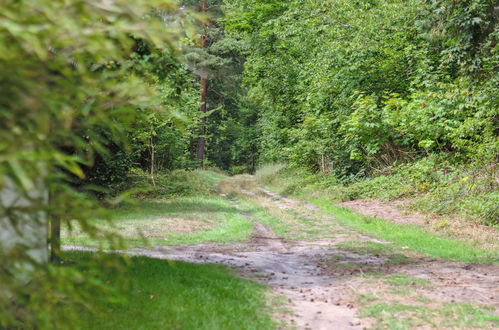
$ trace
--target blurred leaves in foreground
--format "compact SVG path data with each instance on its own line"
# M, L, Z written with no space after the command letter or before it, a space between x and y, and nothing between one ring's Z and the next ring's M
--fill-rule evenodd
M0 248L0 327L45 328L68 328L74 314L56 311L62 306L75 305L87 307L88 296L104 290L105 284L94 279L90 265L88 272L82 273L69 266L47 264L32 254L33 248L45 250L44 236L47 219L58 218L64 221L79 221L83 228L93 235L104 236L119 244L117 239L106 233L98 233L84 220L91 216L99 215L98 204L89 192L100 187L70 184L76 179L84 177L85 167L91 166L98 155L107 155L110 143L120 144L124 140L127 126L144 113L159 112L168 113L159 91L134 67L133 48L139 40L158 52L166 50L174 55L178 39L177 22L171 18L178 14L178 8L171 0L146 0L0 0L0 227L9 229L17 238L12 245L3 241ZM96 259L101 268L116 269L116 264ZM41 236L42 245L29 246L30 236ZM35 225L28 232L25 225L30 221Z

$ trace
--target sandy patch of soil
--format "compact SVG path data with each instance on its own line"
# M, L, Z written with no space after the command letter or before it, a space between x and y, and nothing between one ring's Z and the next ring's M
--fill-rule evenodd
M168 234L183 234L196 233L204 230L214 225L206 221L192 219L169 217L159 217L145 220L123 220L112 223L107 223L100 226L104 230L110 230L118 232L120 236L127 238L164 238ZM66 229L62 232L63 236L72 237L83 235L83 232L79 228L75 226L72 231Z
M141 237L141 235L150 238L164 238L166 234L172 233L175 234L186 234L199 232L210 227L210 224L204 221L181 218L155 218L155 219L144 221L140 223L136 221L131 221L128 225L126 221L120 221L117 225L120 235L127 237Z
M421 293L430 298L438 301L451 302L468 302L494 306L498 312L499 304L499 266L495 265L486 265L470 264L436 261L430 261L417 266L407 265L394 270L402 272L415 277L425 279L431 282L430 286L419 289Z

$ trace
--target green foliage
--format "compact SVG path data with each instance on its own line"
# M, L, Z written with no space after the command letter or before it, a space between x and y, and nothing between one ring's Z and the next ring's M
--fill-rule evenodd
M248 99L260 107L257 127L259 131L259 162L264 163L288 163L294 170L286 178L282 192L297 193L322 187L337 199L373 198L392 199L426 195L414 206L441 214L462 216L488 224L497 224L496 166L499 144L497 135L498 83L497 9L491 0L368 1L360 2L341 0L312 2L292 1L280 6L270 3L274 10L260 7L260 1L229 1L226 10L227 29L231 36L249 44L244 80L249 89ZM329 178L309 172L332 174ZM251 8L251 13L242 13Z
M162 15L175 15L177 8L171 1L110 0L104 3L98 0L72 1L23 1L1 0L0 25L0 163L0 222L17 230L21 242L0 252L0 308L1 312L0 327L46 328L63 327L69 324L76 313L56 313L62 305L88 307L87 299L92 287L102 288L102 284L89 273L85 275L63 267L40 265L41 260L34 260L26 245L32 235L44 235L44 231L34 233L22 230L19 226L29 220L42 225L46 216L58 218L64 222L79 221L83 229L93 235L99 234L87 219L101 213L92 193L101 188L91 184L111 185L121 177L129 163L128 157L117 158L112 147L123 145L129 124L141 117L138 109L171 112L164 104L158 91L134 65L132 51L137 39L147 41L151 49L174 48L176 31L164 24ZM9 203L2 194L10 188L21 202ZM105 162L91 175L90 167L102 158ZM89 182L74 182L84 178L87 173ZM50 193L50 202L47 206L47 193Z
M151 111L147 108L140 109L140 120L136 120L128 129L128 133L131 144L128 152L134 164L139 165L144 169L150 169L152 165L156 171L193 167L193 163L190 159L189 143L197 128L199 119L198 108L198 92L196 84L187 67L171 50L155 51L149 50L133 53L133 60L136 69L147 79L149 84L156 89L161 98L162 111Z
M424 17L421 21L425 30L425 36L440 52L440 67L453 74L464 73L473 73L481 76L494 75L494 71L488 65L491 60L497 65L497 36L498 32L497 25L498 18L497 3L493 0L467 0L463 1L445 0L427 0L423 13Z
M348 180L353 176L374 175L379 169L444 151L461 163L481 157L477 150L492 147L489 154L497 154L497 74L497 12L491 0L372 1L358 2L343 0L311 2L292 1L279 5L273 2L263 5L258 1L233 1L226 5L226 28L232 36L249 44L244 78L249 90L248 98L261 108L258 122L260 163L285 162L325 173L332 172L342 180Z
M189 171L180 169L169 172L159 173L155 176L155 184L152 184L151 175L139 169L132 169L127 176L127 188L135 190L134 197L143 198L169 198L178 196L201 195L208 195L216 193L215 183L223 176L217 173L201 170Z
M207 121L208 161L234 174L254 171L258 163L290 163L288 170L280 166L259 170L259 181L271 184L276 176L288 176L285 193L328 190L328 194L344 199L364 197L401 198L427 193L415 206L444 214L459 214L490 224L498 224L496 164L499 152L498 125L498 47L497 8L494 0L373 0L367 1L333 0L305 1L209 0L209 18L191 14L191 9L199 8L199 1L185 0L181 11L170 1L111 0L104 2L96 0L54 1L0 0L0 191L12 187L30 207L0 203L0 216L15 227L23 218L43 221L43 214L66 221L78 220L85 231L99 235L87 219L100 213L95 199L135 185L142 197L169 197L212 192L211 184L220 178L212 172L186 172L196 166L191 157L203 122ZM23 246L15 247L0 265L0 283L23 295L24 287L11 273L12 260L33 263ZM36 317L25 299L19 308L3 293L0 306L10 318L1 327L24 321L29 328ZM197 77L209 76L208 114L199 114L199 86ZM47 328L59 321L47 314L51 304L40 315ZM205 33L210 38L206 48L199 48L199 39ZM50 205L46 205L46 192L50 192ZM62 269L52 270L64 277ZM185 28L180 35L176 28Z
M123 127L123 134L127 137L123 144L108 143L107 148L110 152L105 155L98 155L92 167L86 168L86 176L83 182L104 186L108 193L115 194L128 185L128 171L137 166L146 171L156 172L181 168L191 168L196 164L191 160L190 149L190 141L198 127L199 116L198 111L198 92L193 79L185 64L181 63L172 50L159 50L152 48L142 40L137 40L134 46L134 50L129 60L130 66L158 96L157 108L143 107L136 109L134 121Z
M187 59L190 63L191 69L196 75L206 74L208 78L207 105L208 109L207 122L207 158L213 165L225 170L233 168L245 168L248 173L254 171L258 159L257 143L258 131L255 126L257 118L257 107L246 99L246 89L242 86L243 72L245 59L244 54L248 48L247 44L236 38L228 37L225 31L226 27L225 18L221 9L225 2L220 0L208 1L209 12L211 20L209 25L203 27L201 31L206 31L208 38L208 42L205 49L195 49L186 55Z
M126 286L126 280L120 276L126 261L110 257L104 254L95 254L93 259L80 260L78 267L74 267L73 260L69 261L62 265L38 265L34 272L30 273L30 281L26 282L20 274L14 274L18 284L12 281L2 282L2 291L0 315L0 327L5 328L33 328L48 329L56 327L67 328L73 327L74 323L81 318L81 311L94 315L101 312L91 301L96 297L102 297L102 304L118 304L123 295L116 288ZM113 288L101 278L100 273L116 274ZM8 259L2 258L0 262L0 267L9 266L14 269ZM11 294L16 300L5 300L5 294Z

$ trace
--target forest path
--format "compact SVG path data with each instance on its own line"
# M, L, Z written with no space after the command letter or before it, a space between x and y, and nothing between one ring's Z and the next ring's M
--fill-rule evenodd
M343 253L329 249L328 246L336 242L330 240L312 241L288 240L276 235L270 227L260 222L251 214L242 210L235 200L230 201L253 224L254 230L250 242L235 244L209 244L166 246L157 246L144 249L139 247L125 252L132 255L199 263L215 263L227 265L236 270L239 276L260 282L270 287L277 296L285 297L284 309L268 306L276 319L283 322L282 328L317 329L362 329L368 325L355 317L356 310L348 297L347 291L339 282L323 271L324 266L318 261L334 257L344 258ZM277 208L291 207L295 202L290 200L284 201L267 199L269 203L274 203ZM341 242L351 238L341 234L337 242ZM253 194L242 188L242 194ZM367 257L365 262L370 262Z
M316 329L360 329L373 327L404 328L418 327L427 328L470 328L481 327L494 328L491 322L496 322L499 305L499 266L491 265L468 264L439 260L418 255L393 245L342 227L335 221L335 217L324 213L314 205L282 196L256 185L252 178L244 177L221 183L219 193L253 224L254 231L249 242L227 244L207 243L194 245L154 246L123 251L128 254L198 263L216 263L226 265L236 270L239 276L260 282L269 287L274 292L274 296L284 298L268 309L281 323L281 328ZM66 249L81 248L67 245Z

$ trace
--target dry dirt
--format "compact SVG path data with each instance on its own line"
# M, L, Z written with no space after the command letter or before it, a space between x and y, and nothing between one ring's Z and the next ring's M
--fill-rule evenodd
M374 242L378 244L391 244L344 230L331 239L310 241L284 239L277 236L271 230L252 216L241 211L254 225L254 233L250 242L230 245L206 244L194 245L162 246L124 251L129 254L199 263L216 263L223 264L235 269L240 276L258 281L270 287L276 294L284 296L287 301L284 307L289 311L275 310L271 311L275 317L283 322L282 328L315 329L362 329L371 327L376 321L372 319L359 317L359 296L365 294L375 295L381 299L392 299L400 303L414 304L417 298L424 297L436 304L448 302L466 302L493 306L497 313L499 301L499 267L492 265L470 265L411 256L404 262L392 264L389 256L360 253L339 248L335 245L351 240ZM252 191L242 189L242 194L250 196L263 195L265 199L264 206L299 212L305 214L309 211L320 212L316 206L280 196L264 189ZM410 295L400 296L390 291L392 288L384 282L383 277L391 274L403 274L429 282L429 286L411 286L413 290ZM366 272L372 273L373 271L382 272L383 276L379 277L364 276ZM66 246L65 249L81 249L82 247Z

